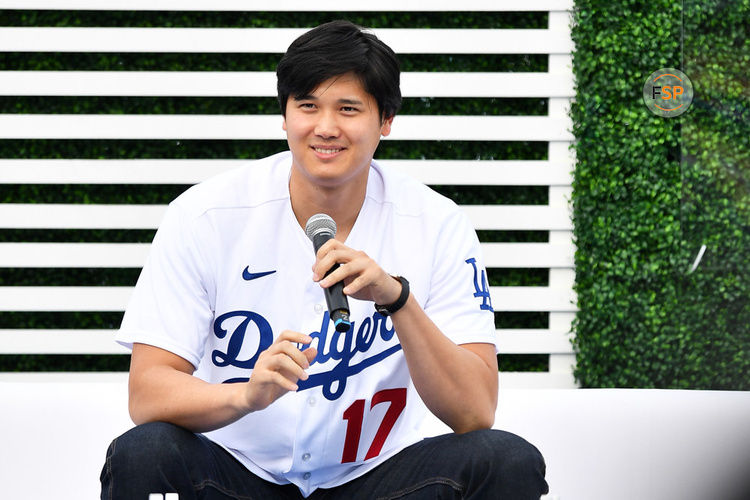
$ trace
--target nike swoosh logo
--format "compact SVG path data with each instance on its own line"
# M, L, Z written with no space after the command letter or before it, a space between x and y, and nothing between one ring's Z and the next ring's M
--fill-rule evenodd
M243 271L242 276L244 280L248 281L263 277L272 274L276 272L276 270L269 271L265 272L255 273L251 273L249 270L249 265Z

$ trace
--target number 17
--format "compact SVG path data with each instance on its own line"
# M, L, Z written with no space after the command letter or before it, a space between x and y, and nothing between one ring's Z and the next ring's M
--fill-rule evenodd
M386 439L406 405L406 387L396 389L388 389L377 392L372 398L370 409L383 402L387 401L391 403L377 431L365 457L365 460L378 456L381 451ZM347 421L347 429L341 463L356 462L363 422L366 400L358 399L343 412L343 419Z

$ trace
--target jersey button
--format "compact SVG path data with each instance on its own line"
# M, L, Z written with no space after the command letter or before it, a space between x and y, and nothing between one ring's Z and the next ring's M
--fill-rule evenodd
M321 314L324 310L324 306L321 304L318 303L314 305L314 310L316 314Z
M311 454L309 453L304 453L302 456L302 460L305 461L309 461L311 457Z
M316 403L316 399L312 396L308 398L307 402L310 407L315 406Z
M303 479L308 480L310 479L311 475L311 473L309 472L307 472L303 474Z

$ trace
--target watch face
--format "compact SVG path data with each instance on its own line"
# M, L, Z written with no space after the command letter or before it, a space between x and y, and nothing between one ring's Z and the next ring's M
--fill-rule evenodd
M388 316L391 314L385 306L381 306L379 305L374 309L380 314L387 317Z

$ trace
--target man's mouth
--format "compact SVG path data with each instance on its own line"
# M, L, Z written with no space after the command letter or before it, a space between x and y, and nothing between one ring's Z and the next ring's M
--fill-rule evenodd
M322 147L312 146L312 149L318 153L323 154L335 154L340 152L344 150L344 148L338 147Z

